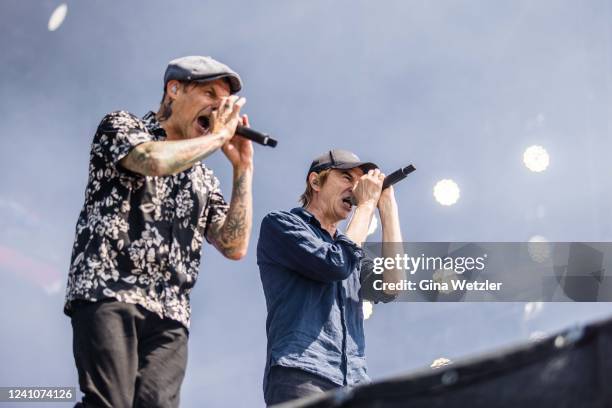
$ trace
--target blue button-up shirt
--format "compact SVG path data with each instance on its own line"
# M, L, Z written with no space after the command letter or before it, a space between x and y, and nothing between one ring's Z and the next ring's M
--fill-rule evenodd
M316 218L303 208L295 208L290 211L278 211L268 214L262 221L257 249L257 258L268 311L266 326L268 340L267 347L267 359L264 380L264 392L266 392L269 369L275 365L297 368L323 377L339 385L353 385L369 380L366 370L361 286L373 278L372 263L365 260L363 251L345 235L338 231L334 237L324 230ZM368 300L388 302L394 298L381 292L368 291Z

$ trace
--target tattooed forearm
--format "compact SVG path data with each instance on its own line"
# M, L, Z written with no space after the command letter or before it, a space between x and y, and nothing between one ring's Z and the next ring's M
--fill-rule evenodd
M249 173L249 180L247 180L247 171L240 171L235 174L234 179L232 195L232 198L234 198L234 194L237 198L243 199L245 194L247 194L247 187L247 183L251 182Z
M245 185L246 173L237 174L233 184L232 199L230 206L230 210L226 218L221 234L221 239L226 243L230 245L238 240L242 239L247 231L247 206L245 202L248 197L245 197L247 190ZM234 211L232 211L232 204L234 207Z
M126 157L121 160L120 164L124 167L131 171L148 176L164 176L178 173L191 167L195 163L205 158L222 146L225 138L221 135L213 134L205 137L199 137L192 139L176 141L160 141L143 143L135 147Z
M251 170L235 170L232 197L229 210L223 222L215 228L213 232L215 245L226 257L233 259L239 259L246 254L252 223L252 196L251 192L252 176Z
M139 173L146 174L152 174L156 172L152 161L148 159L148 154L140 149L136 149L126 158L127 160L129 156L130 165L125 165L123 166L133 171L136 168L140 169ZM124 164L124 162L121 163Z
M221 239L227 244L230 244L243 237L244 237L247 227L245 217L246 219L246 207L243 211L242 207L241 210L236 214L231 214L226 220L225 225L222 231L222 235Z

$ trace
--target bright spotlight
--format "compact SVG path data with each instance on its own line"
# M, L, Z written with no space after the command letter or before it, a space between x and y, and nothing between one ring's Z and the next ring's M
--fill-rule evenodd
M366 320L370 318L373 313L373 306L371 302L367 301L363 301L363 310L364 320Z
M460 190L457 184L453 180L449 179L445 179L438 181L434 187L433 192L436 201L442 205L449 206L455 204L458 200L460 196Z
M546 150L541 146L537 145L533 145L526 149L523 155L523 161L526 167L530 170L534 172L540 172L545 171L549 164L549 156Z
M430 367L434 369L438 369L449 365L453 363L452 362L450 359L444 357L440 357L432 362L430 366Z
M440 283L444 283L447 285L442 285L440 286L445 287L448 289L440 289L439 292L446 294L453 292L453 281L455 281L457 277L457 273L452 269L446 268L436 270L433 274L432 278L435 282Z
M53 31L57 30L62 24L67 14L67 8L68 10L67 4L63 3L56 8L51 15L48 22L48 30Z
M541 312L544 306L543 302L527 302L524 306L523 320L525 321L530 320L538 316Z
M547 333L542 331L535 331L529 334L529 340L533 342L538 342L543 340L547 338Z
M376 232L376 231L378 227L378 220L376 216L377 215L374 215L371 220L367 234L368 236L371 235Z
M532 260L538 263L544 263L551 258L552 251L551 246L547 238L539 235L533 235L529 240L527 244L528 254Z

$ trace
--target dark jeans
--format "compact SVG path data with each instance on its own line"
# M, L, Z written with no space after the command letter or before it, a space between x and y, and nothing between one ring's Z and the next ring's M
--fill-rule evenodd
M268 406L307 396L318 393L322 393L329 390L340 387L340 386L322 377L300 369L280 366L274 366L270 368L267 387L264 397L265 401Z
M148 311L140 306L116 301L105 301L95 302L77 301L74 305L72 318L73 334L73 351L78 372L80 388L84 395L81 405L76 406L121 408L128 407L178 407L180 388L186 370L188 331L180 323L170 319L162 319L154 313Z

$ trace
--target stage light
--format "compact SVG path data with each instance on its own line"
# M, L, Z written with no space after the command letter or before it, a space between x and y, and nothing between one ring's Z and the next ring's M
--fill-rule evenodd
M56 8L51 15L48 22L48 30L53 31L57 30L62 24L66 16L67 12L67 6L64 2Z
M527 245L528 252L531 259L535 262L539 263L543 263L550 259L551 253L551 249L550 245L548 241L545 237L539 235L535 235L530 238Z
M523 320L525 321L530 320L534 318L538 315L539 315L543 308L544 307L543 302L527 302L524 306Z
M445 179L438 181L434 187L433 192L436 201L445 206L449 206L455 204L458 200L460 196L460 190L457 184L453 180L449 179Z
M433 361L430 366L431 368L436 369L444 367L449 365L453 363L452 362L451 360L447 358L442 357Z
M371 220L367 234L368 236L373 234L377 230L378 226L378 220L376 216L377 215L374 215Z
M366 320L370 318L373 313L373 307L372 303L366 300L363 302L362 310L363 309L364 320Z
M523 161L526 167L530 170L534 172L540 172L544 171L548 167L550 159L548 154L546 150L541 146L537 145L533 145L526 149L523 155Z
M535 331L529 334L529 340L533 342L539 342L545 340L548 336L546 332L542 331Z
M432 276L432 279L434 282L446 287L446 289L442 288L438 291L444 294L448 294L454 291L452 282L457 279L457 273L453 269L445 268L443 269L439 269L434 272Z

